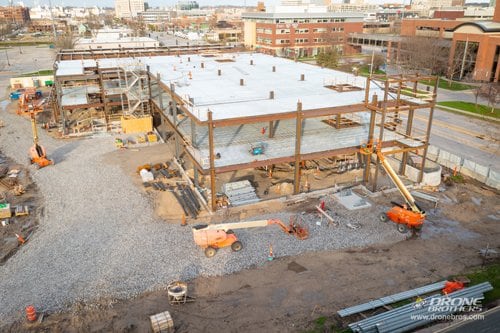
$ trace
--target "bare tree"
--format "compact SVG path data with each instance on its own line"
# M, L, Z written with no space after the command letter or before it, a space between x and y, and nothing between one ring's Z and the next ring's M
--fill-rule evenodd
M455 49L454 56L448 69L448 78L451 80L461 80L465 78L472 81L472 77L469 77L473 74L475 60L477 53L478 47L478 43L460 41L456 44Z
M406 37L401 40L401 50L400 54L399 65L408 72L423 71L433 75L441 75L445 74L448 66L448 58L450 41L429 37L411 36L413 37Z
M56 46L61 49L74 49L76 41L70 29L69 29L62 35L58 36L56 43Z
M91 32L93 36L96 36L98 30L102 27L101 20L99 16L94 14L90 12L88 18L87 16L85 24L87 25Z
M133 30L133 32L134 36L139 37L144 37L146 34L146 26L142 17L138 17L135 19L127 22L129 27Z

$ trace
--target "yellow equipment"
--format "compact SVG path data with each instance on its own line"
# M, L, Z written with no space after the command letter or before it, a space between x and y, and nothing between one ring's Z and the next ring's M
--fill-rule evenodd
M38 144L38 136L37 129L36 125L35 112L30 112L30 116L32 128L33 137L34 145L30 148L29 153L29 160L31 164L35 164L35 167L39 169L45 167L49 165L53 165L54 164L53 160L48 159L46 155L46 151L44 147Z
M417 231L421 229L426 217L426 213L416 204L415 200L389 163L384 155L381 151L381 145L377 145L376 143L371 142L361 148L360 152L365 155L371 155L373 152L377 155L384 169L407 203L402 205L394 202L392 202L395 206L387 212L380 215L380 221L385 222L389 219L397 224L397 228L399 232L404 233L408 232L408 230Z

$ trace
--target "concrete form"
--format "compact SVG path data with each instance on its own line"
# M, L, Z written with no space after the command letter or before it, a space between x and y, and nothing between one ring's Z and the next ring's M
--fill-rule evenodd
M109 75L110 80L100 88L110 94L109 89L124 80L133 80L150 98L141 101L157 120L156 126L165 126L174 134L177 158L184 153L194 165L196 181L198 172L210 175L211 208L216 209L216 174L258 167L273 168L275 164L292 163L294 170L294 192L299 193L304 186L301 182L301 166L304 161L324 159L337 156L358 154L360 146L371 140L380 141L390 154L403 154L400 172L404 173L410 151L423 157L420 170L421 179L426 155L436 91L422 94L416 90L418 80L433 78L414 75L365 78L302 63L261 54L245 53L218 54L207 52L203 54L167 56L130 57L58 61L56 79L71 81L78 77L97 78ZM421 108L431 108L427 131L418 132L412 128L414 113ZM258 144L263 147L263 154L254 155L249 151ZM370 159L366 159L365 182L369 182ZM135 80L127 72L141 72L141 79ZM100 107L113 107L110 95L109 100L101 103ZM131 99L130 94L125 91L120 93L123 108L123 98ZM372 181L376 184L377 170Z

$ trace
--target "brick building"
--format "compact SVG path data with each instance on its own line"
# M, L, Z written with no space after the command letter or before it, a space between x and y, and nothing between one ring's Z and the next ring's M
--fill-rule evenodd
M29 8L18 6L14 6L12 7L0 7L0 23L12 23L22 25L26 24L30 21Z
M452 45L450 50L449 67L449 75L455 79L461 79L466 78L481 81L500 82L500 67L498 63L500 52L500 19L491 21L475 21L463 23L454 30Z
M324 12L314 13L310 12L292 13L253 12L243 14L242 19L244 23L244 40L245 46L258 50L263 53L291 57L316 56L322 49L329 48L334 44L343 53L348 54L354 51L347 43L347 38L350 33L363 33L363 13L346 13Z
M401 25L401 36L423 36L427 37L448 38L452 38L454 29L465 21L452 20L444 19L403 19Z

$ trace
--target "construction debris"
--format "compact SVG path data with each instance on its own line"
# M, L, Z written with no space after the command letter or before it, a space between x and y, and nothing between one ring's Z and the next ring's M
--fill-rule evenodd
M0 203L0 218L10 218L12 215L11 208L9 203Z
M383 297L379 299L370 301L369 302L347 308L340 310L337 312L339 316L344 317L380 307L397 302L414 297L427 294L442 289L445 285L446 281L441 281L435 283L399 293Z
M319 206L315 206L319 213L326 217L329 222L328 221L328 225L332 224L332 225L336 226L337 224L331 216L324 210Z
M29 207L25 205L17 205L15 208L15 216L25 216L29 215Z
M170 333L174 332L174 324L170 314L168 311L166 311L150 316L151 325L153 332L154 333Z
M243 181L228 183L224 184L222 190L227 197L229 202L233 206L237 206L249 204L261 201L260 200L255 193L255 189L247 179Z
M351 324L349 326L353 332L361 333L374 332L406 332L433 322L443 316L455 313L460 311L460 306L449 306L449 304L459 304L460 300L467 299L484 299L484 293L494 289L488 281L474 286L456 291L448 295L433 295L424 299L362 320ZM431 305L433 304L444 304L441 306Z

